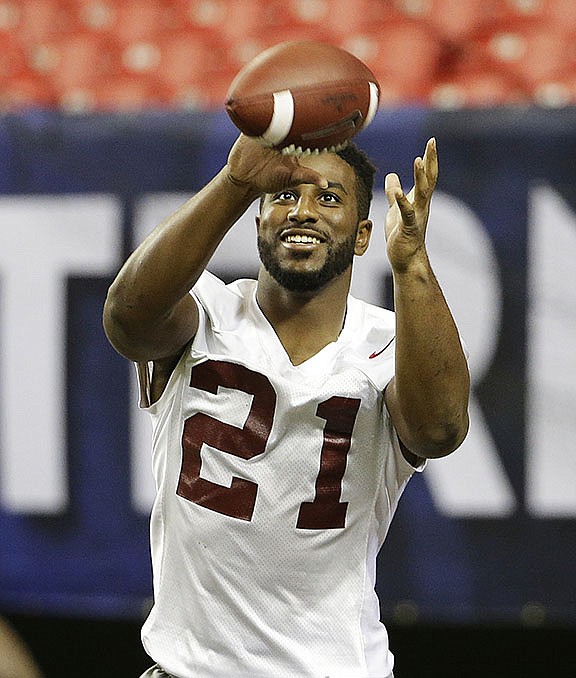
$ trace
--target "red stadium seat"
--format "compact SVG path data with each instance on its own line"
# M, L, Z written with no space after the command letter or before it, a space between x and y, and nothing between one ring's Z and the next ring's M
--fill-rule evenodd
M523 103L527 103L527 96L514 79L501 72L494 71L490 72L485 70L458 75L448 79L442 80L435 84L430 93L429 103L435 107L446 109L475 108L482 108Z
M21 21L22 11L20 4L14 1L8 1L0 3L0 35L12 35L19 25Z
M112 19L109 25L110 34L119 44L124 45L134 42L152 39L164 31L173 27L175 19L170 5L159 0L119 0L115 3Z
M490 0L486 6L488 10L487 21L503 28L516 29L520 30L529 26L534 26L542 22L546 22L549 18L552 6L567 0Z
M105 76L110 76L114 71L113 54L107 41L103 38L92 33L78 32L57 37L47 41L36 44L30 51L30 67L51 82L57 92L62 93L68 89L87 86Z
M25 72L27 67L24 48L9 34L0 32L0 83L12 77L18 76Z
M479 44L493 64L520 79L528 90L532 90L541 83L551 78L564 69L567 56L570 52L572 41L568 39L550 23L527 27L522 29L500 30L494 32L479 39Z
M573 34L576 30L576 2L573 0L542 0L544 7L545 17L551 21L555 22L560 30Z
M222 51L212 31L186 30L166 32L157 38L151 45L153 49L157 50L157 61L150 70L156 73L158 78L170 86L179 85L192 85L204 82L222 66Z
M266 31L270 14L271 4L270 0L246 0L229 2L229 0L173 0L176 27L184 29L188 27L199 29L207 29L220 35L225 42L240 41Z
M395 4L398 10L402 12L404 16L424 23L433 28L440 39L449 41L458 42L465 39L472 33L483 25L490 11L490 3L485 0L427 0L423 2L415 2L411 0L398 0Z
M73 13L73 19L79 31L91 31L100 33L112 30L116 19L116 6L119 4L117 0L75 0L72 7Z
M340 44L364 61L373 71L383 86L395 91L399 88L404 93L404 102L413 102L422 101L431 85L435 80L440 61L441 47L431 29L416 22L403 21L383 24L374 28L371 33L355 34Z
M71 24L71 14L69 10L69 4L63 0L26 0L18 3L18 22L14 29L14 33L23 44L30 44L70 30L73 26Z
M227 92L230 84L236 72L228 72L222 71L203 81L196 84L192 83L181 83L166 87L167 100L173 107L178 108L209 110L223 110Z
M576 74L572 69L537 86L532 93L533 100L540 105L552 108L557 108L567 106L572 106L576 104Z
M276 19L276 27L290 30L315 29L317 39L329 41L341 41L351 34L372 31L375 24L390 22L404 18L401 12L396 9L400 1L373 0L272 0L271 4L274 8L273 15Z
M134 112L165 104L165 95L162 89L155 80L136 76L121 76L111 79L106 79L88 91L94 98L94 106L95 110Z
M122 71L128 75L144 75L157 81L161 87L164 100L178 107L197 108L209 108L213 106L213 101L217 99L217 105L221 106L224 100L222 81L226 80L226 88L232 78L220 45L211 32L190 29L181 31L167 32L148 42L133 43L126 46L122 52Z
M51 86L43 78L29 73L29 74L17 76L2 84L0 91L0 110L6 112L15 112L26 109L36 107L53 108L57 103L57 95Z
M314 39L338 44L352 34L374 31L374 25L391 22L405 18L395 10L395 3L388 0L309 0L269 0L265 20L265 28L259 32L260 37L268 37L268 31L281 35L282 40L300 39L300 35L307 39ZM269 38L268 43L273 42Z

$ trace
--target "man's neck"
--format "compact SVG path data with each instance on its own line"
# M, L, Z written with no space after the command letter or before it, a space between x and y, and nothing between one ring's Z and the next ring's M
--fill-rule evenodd
M344 325L347 297L350 285L350 273L346 272L318 291L302 293L288 291L270 277L266 271L261 271L258 278L257 299L260 308L274 329L293 365L301 364L315 355L327 345L337 339Z

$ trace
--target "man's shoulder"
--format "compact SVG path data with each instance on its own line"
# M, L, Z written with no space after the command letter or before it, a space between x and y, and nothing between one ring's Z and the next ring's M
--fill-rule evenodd
M366 329L377 328L383 331L387 332L395 329L395 314L392 310L384 308L349 295L348 300L348 311L353 315L355 323Z
M240 278L227 283L213 273L208 270L204 270L194 287L192 291L195 293L220 293L225 290L233 294L235 293L242 295L253 290L256 284L256 280L245 278Z
M250 309L254 302L256 285L256 281L248 279L239 279L227 284L212 273L205 271L191 291L200 308L201 322L203 317L207 320L212 329L218 331L233 331L251 315Z
M253 296L257 281L249 279L237 279L230 283L226 283L214 274L206 270L202 274L193 288L191 293L195 296L202 306L208 306L219 303L231 305L242 303Z
M365 374L382 390L393 374L394 361L395 315L392 311L366 302L350 296L348 300L348 309L346 322L342 338L343 352L347 365L353 365Z

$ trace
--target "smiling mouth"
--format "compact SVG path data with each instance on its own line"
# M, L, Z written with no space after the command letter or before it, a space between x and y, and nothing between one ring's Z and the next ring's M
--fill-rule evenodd
M308 244L320 244L321 240L315 236L303 235L293 234L295 235L289 235L283 238L283 242L289 243Z
M290 229L281 234L280 239L284 244L297 245L319 245L326 241L320 234L308 231Z

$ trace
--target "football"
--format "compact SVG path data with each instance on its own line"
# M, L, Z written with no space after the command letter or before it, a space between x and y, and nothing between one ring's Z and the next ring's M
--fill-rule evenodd
M227 112L236 127L246 135L254 137L267 146L296 151L339 148L373 120L379 105L380 87L373 73L363 62L347 51L328 43L301 41L291 41L276 45L259 54L241 69L230 85L225 102Z

